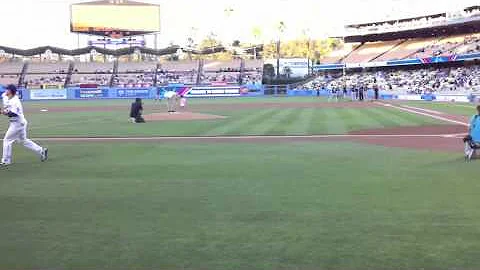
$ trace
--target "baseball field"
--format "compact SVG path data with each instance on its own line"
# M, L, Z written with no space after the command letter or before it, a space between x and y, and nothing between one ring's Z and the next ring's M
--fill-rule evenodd
M480 193L479 162L464 162L461 139L475 106L467 104L412 102L404 103L368 102L364 103L334 102L312 98L228 99L190 100L187 111L172 115L164 113L166 104L145 101L146 124L131 124L128 119L129 101L57 101L24 103L31 137L50 149L50 160L44 164L20 146L14 146L14 165L0 170L0 269L299 269L479 269L480 255L478 198ZM6 131L7 123L4 118L0 122L0 132Z

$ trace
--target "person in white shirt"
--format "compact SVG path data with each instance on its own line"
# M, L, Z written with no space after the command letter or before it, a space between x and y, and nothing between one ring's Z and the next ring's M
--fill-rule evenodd
M9 118L9 127L3 140L3 155L0 166L6 166L12 164L12 146L14 142L23 143L24 146L38 155L43 163L48 159L48 148L43 148L27 138L27 129L28 123L24 117L23 108L19 98L17 95L17 88L13 85L8 85L5 92L2 96L3 104L3 108L1 109L1 113Z
M176 91L168 91L164 93L164 98L167 99L167 105L168 113L175 113L179 97L179 96Z

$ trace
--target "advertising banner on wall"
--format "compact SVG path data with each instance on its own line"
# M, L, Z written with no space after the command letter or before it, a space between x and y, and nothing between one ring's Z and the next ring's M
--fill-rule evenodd
M241 94L241 87L237 86L233 86L229 87L194 87L188 92L187 96L190 97L231 97L240 96Z
M437 95L436 97L436 101L453 102L470 102L471 98L470 96L464 95Z
M149 98L150 96L150 88L147 88L143 89L139 88L133 89L134 88L130 89L118 89L116 92L118 98Z
M30 99L33 100L62 100L67 99L67 90L65 89L34 89L30 90Z
M398 99L403 100L417 101L421 101L422 100L422 96L417 94L417 95L413 94L409 94L401 95L403 94L399 95L398 94Z
M43 84L42 87L42 89L61 89L65 86L62 84Z
M84 89L79 89L75 90L75 98L86 99L95 99L108 98L108 89L90 89L86 88Z

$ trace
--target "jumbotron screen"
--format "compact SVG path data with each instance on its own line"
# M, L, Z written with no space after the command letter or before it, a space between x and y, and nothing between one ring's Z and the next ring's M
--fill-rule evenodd
M75 4L71 5L71 32L108 36L115 34L119 34L123 36L127 36L145 34L160 31L160 5L139 4L131 5L124 4L120 5L114 4L93 4L86 3L82 4Z

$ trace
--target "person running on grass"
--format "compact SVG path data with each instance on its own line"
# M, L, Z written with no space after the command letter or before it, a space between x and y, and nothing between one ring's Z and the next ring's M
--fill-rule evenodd
M42 162L46 161L48 158L48 149L40 146L31 140L27 138L27 129L28 123L23 112L23 107L19 98L17 95L17 88L13 85L8 85L6 88L6 92L2 95L3 107L1 110L1 114L9 118L9 127L3 139L3 156L0 165L3 167L12 164L12 148L14 142L18 142L23 144L23 146L35 153L39 156Z

